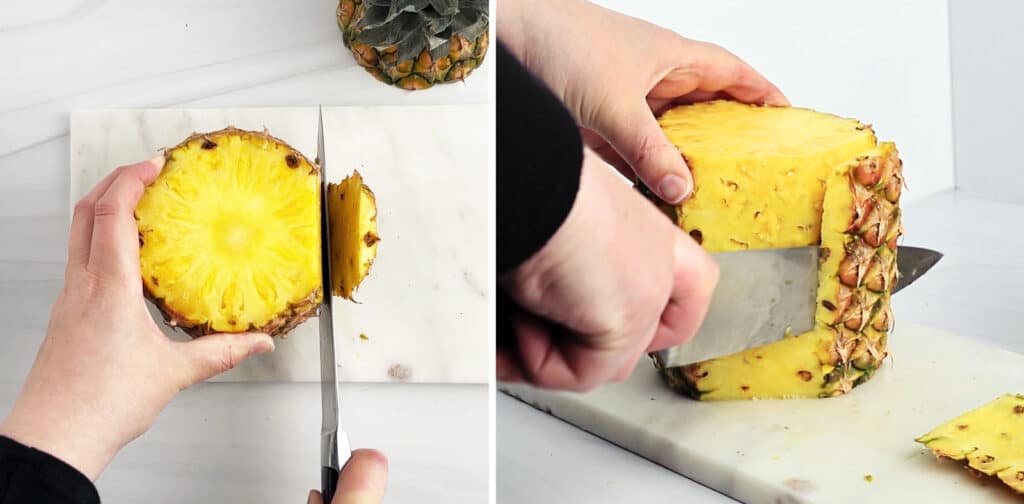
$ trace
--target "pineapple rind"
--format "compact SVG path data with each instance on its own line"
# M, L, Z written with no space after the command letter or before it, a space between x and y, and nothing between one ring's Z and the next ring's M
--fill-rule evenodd
M965 414L953 419L915 440L925 445L938 457L967 462L967 467L983 474L997 477L1016 492L1024 494L1024 394L1006 394L993 401Z
M175 147L164 150L165 167L140 201L135 213L140 235L140 263L144 295L158 307L168 325L179 328L194 337L223 332L263 332L275 337L283 337L308 318L315 315L322 298L319 265L319 168L300 152L266 132L255 132L229 127L219 131L192 135ZM258 214L260 204L272 198L278 198L267 204L277 205L286 213L298 212L297 220L306 223L283 232L285 239L278 235L259 242L265 247L247 247L228 261L221 261L211 252L212 242L218 240L211 221L219 218L231 221L229 214L244 222L246 209ZM272 282L286 292L269 300L252 292L266 287L266 279L261 279L258 289L255 277L241 279L242 270L260 261L244 254L258 256L267 247L275 249L285 240L290 246L286 253L293 258L278 270L291 276L287 280ZM246 192L274 177L274 188L256 199ZM187 178L220 176L218 183L197 188L188 183ZM178 214L194 212L203 222L181 225L173 222ZM273 223L258 223L246 231L267 234L267 229L255 229ZM193 172L208 165L221 171ZM187 255L201 250L210 252L191 257ZM192 283L195 278L205 278L203 285ZM247 177L258 172L260 177ZM211 236L207 241L198 237Z
M895 244L901 232L898 199L902 179L900 162L893 143L878 143L872 130L859 122L803 109L761 107L719 101L678 107L667 112L658 120L671 141L684 153L694 176L694 195L675 212L677 223L710 252L815 245L822 246L815 328L808 332L742 352L676 368L666 368L657 358L654 363L671 388L701 400L760 398L826 397L843 394L870 378L886 355L887 333L891 326L890 292L895 283Z

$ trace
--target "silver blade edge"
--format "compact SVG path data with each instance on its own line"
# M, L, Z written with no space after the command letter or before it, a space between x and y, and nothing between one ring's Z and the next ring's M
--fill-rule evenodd
M786 333L798 334L811 329L814 324L817 288L817 271L819 247L811 247L731 252L712 254L720 268L720 279L703 325L694 338L688 343L658 351L653 355L661 367L675 367L726 355L777 341L785 337ZM928 249L900 246L897 257L900 277L893 293L911 284L940 260L943 254Z
M325 146L322 107L319 113L317 155L316 161L320 168L321 186L320 214L321 224L321 247L322 301L318 317L320 350L322 410L321 439L321 466L340 470L350 456L350 447L347 435L341 427L339 398L336 371L336 358L333 328L333 295L330 287L331 271L330 238L330 219L328 209L328 190L325 156Z
M927 272L937 263L942 259L943 254L937 251L923 248L899 245L898 249L897 258L897 266L899 273L898 279L896 285L893 290L894 294L913 283Z

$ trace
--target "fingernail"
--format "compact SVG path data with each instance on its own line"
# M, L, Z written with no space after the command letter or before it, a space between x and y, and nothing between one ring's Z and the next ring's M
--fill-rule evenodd
M389 461L387 457L382 451L372 449L367 451L368 456L367 458L371 459L376 468L380 470L387 471L389 465Z
M275 345L272 337L266 335L262 335L263 337L252 347L250 355L256 355L268 353L275 351Z
M658 191L661 198L667 203L674 204L681 202L690 192L690 184L688 180L675 174L669 174L664 176L658 186Z
M387 481L389 463L387 458L381 451L370 449L360 449L353 453L353 458L362 468L361 474L354 480L350 479L347 481L354 484L350 487L356 494L365 493L366 500L354 499L353 502L379 502L383 495Z
M153 165L157 168L158 172L162 170L165 164L165 158L163 154L161 154L149 160L148 162Z

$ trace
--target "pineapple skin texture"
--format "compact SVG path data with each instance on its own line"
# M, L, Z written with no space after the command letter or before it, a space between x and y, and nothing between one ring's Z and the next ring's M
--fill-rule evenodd
M336 16L338 25L343 34L343 41L352 53L357 63L361 66L377 80L407 90L418 90L427 89L436 84L463 81L477 68L481 65L489 46L489 35L487 31L473 41L454 33L450 39L451 48L447 56L434 60L426 49L414 60L397 61L395 47L378 49L354 40L358 33L356 27L366 12L366 0L339 0Z
M937 457L966 462L968 469L983 474L996 477L1018 493L1024 494L1024 394L1006 394L993 401L961 416L957 417L916 439L934 453Z
M869 378L887 356L886 343L891 323L890 294L896 279L896 242L902 232L898 204L902 183L902 166L893 143L878 144L871 128L856 121L803 109L763 107L720 101L675 107L658 120L669 139L683 152L694 176L694 195L675 211L676 222L709 252L818 245L822 247L815 327L807 333L789 336L772 344L682 367L666 367L655 357L655 363L669 387L695 398L707 400L825 397L843 394Z
M320 169L299 152L265 132L251 132L230 127L219 131L191 136L177 146L164 151L166 165L154 183L147 188L135 211L140 240L140 264L144 294L160 309L168 326L180 328L194 337L223 332L262 332L280 338L317 312L322 299L320 263Z
M330 214L331 230L332 280L332 294L352 301L355 291L368 274L376 255L379 238L376 221L377 213L376 198L371 189L365 185L359 172L355 171L351 176L347 177L339 184L328 184L328 207Z

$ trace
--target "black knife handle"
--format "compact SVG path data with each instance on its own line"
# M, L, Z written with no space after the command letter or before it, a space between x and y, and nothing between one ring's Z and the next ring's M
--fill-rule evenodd
M321 491L323 498L323 504L329 504L332 502L338 482L339 476L339 471L336 469L328 467L322 467L321 474Z

